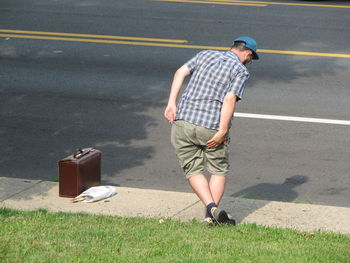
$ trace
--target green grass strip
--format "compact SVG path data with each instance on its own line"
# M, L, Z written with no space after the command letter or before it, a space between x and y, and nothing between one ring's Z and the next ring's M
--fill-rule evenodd
M83 214L61 213L52 213L45 210L27 211L22 211L0 208L0 262L147 262L244 262L265 263L334 262L350 262L350 236L332 233L317 232L313 233L300 232L292 230L265 227L252 224L244 224L237 226L206 227L196 220L185 223L174 220L167 219L160 223L159 219L133 218L124 218L112 216L102 216Z

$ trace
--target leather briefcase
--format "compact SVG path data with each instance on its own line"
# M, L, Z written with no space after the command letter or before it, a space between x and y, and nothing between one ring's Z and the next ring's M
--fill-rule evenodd
M101 182L101 151L91 148L87 148L82 150L80 149L76 150L73 154L63 159L58 161L59 179L59 197L75 197L80 194L84 191L91 187L95 186L99 186Z

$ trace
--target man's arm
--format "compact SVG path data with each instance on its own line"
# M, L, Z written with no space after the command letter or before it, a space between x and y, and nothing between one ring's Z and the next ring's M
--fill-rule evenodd
M170 122L168 123L173 123L176 113L176 102L179 92L181 89L185 78L189 75L190 75L190 71L186 65L184 65L181 67L175 72L171 88L171 90L167 106L164 113L165 118Z
M225 141L225 137L229 130L230 123L235 110L236 100L237 102L237 96L233 93L229 92L225 96L221 110L220 119L219 129L217 133L207 142L207 147L212 148L216 147L220 145Z

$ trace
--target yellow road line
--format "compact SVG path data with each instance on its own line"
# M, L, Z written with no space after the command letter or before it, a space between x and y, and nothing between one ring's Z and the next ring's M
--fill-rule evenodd
M221 0L209 1L201 0L203 1L195 0L154 0L152 1L165 2L178 2L185 3L183 2L193 3L197 3L216 4L233 5L237 5L242 4L240 5L255 6L261 6L276 5L295 6L316 7L340 8L350 8L350 6L342 5L334 5L314 4L293 3L274 2L256 1L231 0Z
M350 8L350 6L344 5L334 5L316 4L310 4L296 3L292 3L274 2L256 1L248 1L232 0L232 1L232 2L249 3L260 4L275 5L279 5L294 6L298 6L317 7L321 7L338 8ZM215 0L218 1L231 1L231 0Z
M188 3L195 3L212 4L229 5L249 6L264 7L268 5L264 4L259 4L249 3L233 2L229 2L213 1L209 1L191 0L154 0L152 1L165 2L171 2Z
M176 48L199 49L224 50L229 50L229 47L208 46L198 45L191 45L171 43L162 43L142 42L128 41L110 40L96 39L74 38L61 37L45 36L23 35L13 34L0 34L0 37L11 38L33 39L46 40L66 41L75 42L99 43L110 44L131 45L144 46L167 47ZM292 51L274 50L262 49L258 49L257 52L262 53L274 54L295 55L310 56L323 57L346 58L350 58L350 54L323 53L315 52Z
M50 40L64 41L77 42L101 43L110 44L118 44L133 45L150 46L171 47L186 47L190 48L190 46L181 44L161 43L142 42L126 41L112 40L94 39L74 38L47 36L22 35L14 34L0 34L0 37L16 38L29 39Z
M74 37L100 38L107 39L132 40L141 41L167 42L174 43L188 43L188 41L186 40L174 40L170 39L150 38L133 37L119 36L99 35L85 34L65 33L51 32L31 31L16 30L0 29L0 33L5 33L26 34L47 35L57 36Z
M294 55L313 56L323 57L350 58L350 54L345 54L327 53L312 52L296 51L292 51L274 50L262 49L258 49L257 52L262 53L275 54Z

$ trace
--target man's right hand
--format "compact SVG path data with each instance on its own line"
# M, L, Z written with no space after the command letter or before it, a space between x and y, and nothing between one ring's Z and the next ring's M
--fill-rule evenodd
M182 66L175 72L173 80L170 94L168 102L168 104L165 110L164 115L168 122L172 124L174 122L177 108L176 106L176 102L179 92L186 77L191 74L191 73L186 64Z
M165 110L164 114L165 118L169 121L168 122L172 124L174 121L176 114L176 105L168 105Z

